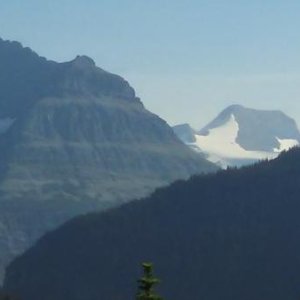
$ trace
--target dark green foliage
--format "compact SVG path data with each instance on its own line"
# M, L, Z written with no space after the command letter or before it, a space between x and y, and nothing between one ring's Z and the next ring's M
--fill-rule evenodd
M99 214L92 214L74 219L55 231L48 234L7 269L5 287L22 295L22 300L100 300L131 300L136 292L135 278L139 278L140 271L138 267L141 261L149 260L159 267L159 276L163 279L163 283L159 288L159 292L165 299L178 300L188 299L223 300L299 300L300 290L300 149L292 149L275 160L240 169L233 169L206 176L196 176L187 181L179 181L166 188L159 190L147 199Z
M139 284L139 291L138 291L136 299L139 300L163 300L162 298L155 293L154 288L155 285L160 282L158 279L153 276L153 265L150 263L144 263L142 264L144 273L142 278L138 280Z

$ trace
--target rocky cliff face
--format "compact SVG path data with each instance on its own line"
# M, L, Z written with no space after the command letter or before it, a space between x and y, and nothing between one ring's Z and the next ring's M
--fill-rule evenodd
M145 109L130 85L122 78L96 67L92 59L84 56L79 56L71 62L63 63L52 62L40 57L28 48L23 48L19 43L0 40L0 262L1 276L4 267L11 258L20 253L44 233L76 215L90 211L105 209L151 192L155 188L180 178L185 178L192 174L215 170L214 166L190 151L186 146L179 142L166 122Z

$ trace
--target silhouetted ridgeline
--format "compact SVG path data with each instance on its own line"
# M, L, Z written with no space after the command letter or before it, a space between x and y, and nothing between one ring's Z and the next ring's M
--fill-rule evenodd
M165 299L180 300L184 299L227 300L295 300L300 298L300 149L296 148L281 155L275 160L240 169L233 169L206 176L196 176L187 181L179 181L166 188L161 189L145 200L131 203L104 213L92 214L74 219L44 237L33 247L9 266L5 282L5 288L22 295L24 300L94 300L98 299L113 300L126 300L133 299L136 291L136 279L140 276L139 267L141 261L153 261L156 267L156 274L162 281L160 292Z

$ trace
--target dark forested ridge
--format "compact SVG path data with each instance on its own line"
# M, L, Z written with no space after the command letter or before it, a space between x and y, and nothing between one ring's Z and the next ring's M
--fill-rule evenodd
M156 267L156 275L163 280L159 292L165 299L180 300L184 299L227 300L295 300L300 298L300 149L296 148L282 154L274 161L260 163L253 166L223 171L213 175L196 176L187 181L179 181L166 188L158 190L150 197L104 213L92 214L76 218L42 238L36 245L12 263L7 270L5 288L21 295L23 300L74 300L85 299L126 300L133 299L136 292L136 280L139 276L139 267L141 261L152 261Z

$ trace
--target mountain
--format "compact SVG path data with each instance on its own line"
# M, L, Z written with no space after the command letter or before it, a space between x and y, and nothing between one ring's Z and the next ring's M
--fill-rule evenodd
M300 140L300 134L295 121L280 111L275 111L257 110L244 107L240 105L232 105L223 110L214 120L198 132L194 130L186 124L175 126L173 129L177 136L185 143L198 152L206 154L207 159L223 167L232 166L239 166L252 163L258 160L269 159L275 158L281 152L299 144Z
M217 169L214 165L199 157L179 141L165 121L154 114L146 110L132 87L121 77L98 68L90 57L78 56L70 62L58 63L39 56L29 48L25 48L19 43L0 40L0 278L4 267L12 258L19 254L47 231L54 228L75 215L91 211L104 209L147 194L156 188L179 178L187 178L192 174L211 171Z
M187 144L194 143L196 142L195 134L197 133L189 124L185 123L186 124L182 124L174 126L173 129L175 133L183 142Z
M60 300L133 299L136 291L136 279L140 277L140 262L153 261L157 275L162 281L159 292L165 299L248 300L252 299L265 300L298 299L300 294L299 280L300 276L300 221L299 217L300 209L300 148L295 148L287 152L283 153L276 159L240 169L230 169L210 175L195 176L187 181L179 181L157 191L152 196L140 201L132 202L122 207L105 212L75 218L42 238L30 249L11 264L7 270L5 288L22 296L23 300Z

